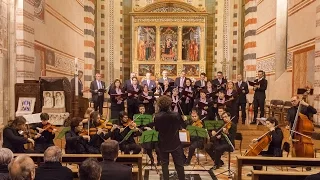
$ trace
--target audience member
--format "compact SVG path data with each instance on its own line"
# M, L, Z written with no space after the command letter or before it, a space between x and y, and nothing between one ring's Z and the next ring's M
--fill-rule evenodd
M82 162L82 163L79 168L79 179L82 180L100 180L101 174L102 169L98 162L95 159L89 158Z
M13 154L11 150L7 148L1 148L0 151L0 180L7 180L11 179L9 177L9 173L8 166L11 161L13 158Z
M35 179L38 180L72 180L73 176L72 172L68 167L62 166L61 162L62 158L62 153L61 149L57 146L52 146L48 148L47 148L45 152L44 153L44 164L43 164L36 169L36 174Z
M103 158L103 162L101 162L102 170L101 176L101 180L110 180L108 179L117 180L128 180L132 179L132 171L131 167L121 164L115 162L118 156L119 146L118 142L114 140L108 140L101 144L101 146L100 150Z
M13 180L34 180L35 178L35 165L33 161L29 156L25 155L19 155L13 160L11 162L8 167L9 167L9 171L10 179Z

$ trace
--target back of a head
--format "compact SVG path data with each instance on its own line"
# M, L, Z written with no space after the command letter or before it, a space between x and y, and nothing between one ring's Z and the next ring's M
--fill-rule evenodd
M61 149L57 146L50 146L52 147L48 147L44 153L44 162L60 162L62 157L62 153Z
M160 111L169 111L170 107L171 107L172 99L170 97L166 96L160 96L157 100L157 104L159 108Z
M1 148L0 151L0 165L9 165L13 158L13 153L10 149L6 148Z
M17 156L9 165L9 173L11 180L33 180L35 177L35 165L33 161L29 156L25 155L19 155L21 156Z
M102 168L101 167L95 159L89 158L82 162L82 163L79 168L79 179L82 180L100 180Z
M114 161L118 156L119 147L119 143L117 141L113 140L108 140L104 142L101 145L100 149L102 156L104 160L109 160Z

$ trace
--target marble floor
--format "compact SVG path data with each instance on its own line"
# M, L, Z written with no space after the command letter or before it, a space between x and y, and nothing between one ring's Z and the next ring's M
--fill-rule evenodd
M232 179L233 176L229 178L227 172L223 174L218 174L223 172L228 171L228 153L225 153L222 159L224 161L225 165L218 169L213 171L208 171L213 165L213 163L209 156L206 156L201 153L199 156L200 162L199 166L196 161L197 161L195 156L193 157L192 162L189 166L185 166L185 172L187 180L211 180L213 179L224 180ZM153 167L145 166L143 171L144 175L144 180L162 180L161 175L161 166L157 166L159 172ZM270 166L266 169L269 171L286 171L297 172L302 171L302 168L292 168L288 167L288 170L285 166L284 168L278 167ZM236 171L236 157L241 156L239 150L234 151L236 152L231 153L231 157L230 166L231 171ZM242 180L251 180L251 177L247 176L252 170L252 166L247 166L243 168ZM169 169L170 173L174 173L174 165L171 159ZM320 172L320 168L312 168L312 172L316 173ZM144 162L147 162L147 157L144 155ZM172 180L178 179L174 177L170 179ZM264 169L265 171L265 166Z

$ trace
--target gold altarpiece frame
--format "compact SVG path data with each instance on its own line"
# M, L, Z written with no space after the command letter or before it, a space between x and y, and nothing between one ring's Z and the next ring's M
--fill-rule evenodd
M146 72L150 72L154 75L160 76L163 70L168 70L168 75L174 78L179 75L180 70L186 70L187 77L199 78L201 72L206 72L206 63L205 56L206 42L205 38L206 16L209 14L202 8L197 8L184 2L177 0L162 0L149 5L143 8L135 7L131 13L132 21L132 45L131 43L132 52L131 57L132 61L131 68L133 72L137 72L139 77L144 76Z

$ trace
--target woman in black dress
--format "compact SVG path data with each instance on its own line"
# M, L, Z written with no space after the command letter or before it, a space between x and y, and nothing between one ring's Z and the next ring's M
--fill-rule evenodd
M111 119L118 119L119 117L119 113L122 111L124 111L124 100L125 100L123 96L124 91L121 85L121 81L118 79L116 79L113 83L109 90L108 94L110 95L111 103Z

